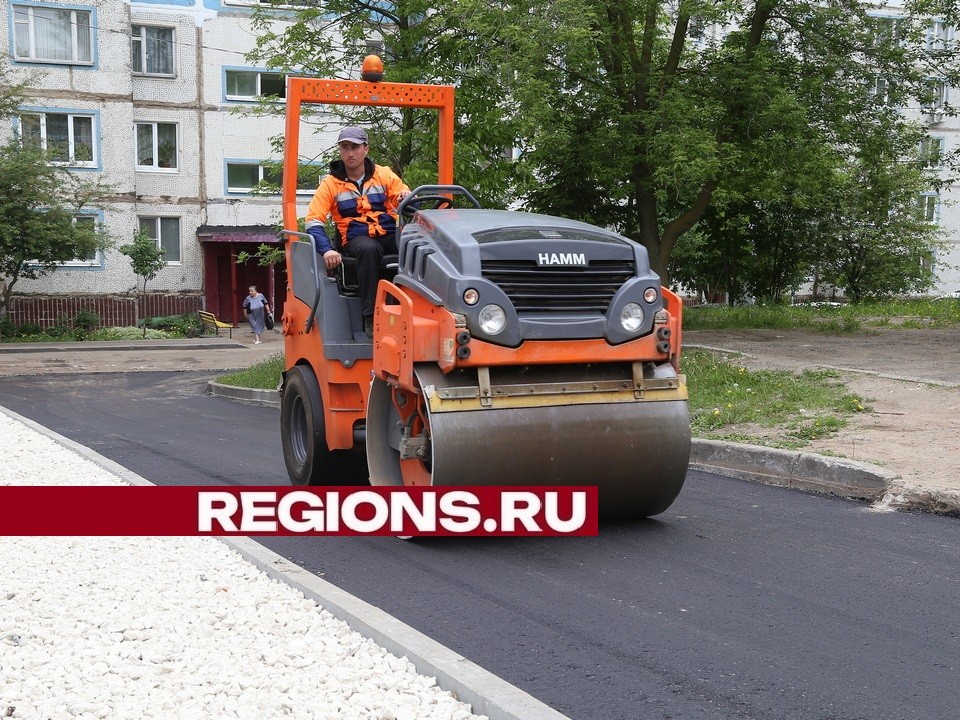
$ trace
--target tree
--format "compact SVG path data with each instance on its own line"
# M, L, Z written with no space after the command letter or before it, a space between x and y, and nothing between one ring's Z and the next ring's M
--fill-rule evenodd
M392 79L455 83L458 87L457 180L482 187L482 200L498 204L520 197L529 209L574 217L614 228L646 245L654 270L669 284L671 264L678 241L695 228L705 240L738 287L732 289L774 299L820 262L811 251L826 251L833 237L823 220L836 219L834 208L858 201L848 180L879 146L889 175L914 154L922 126L900 108L939 105L936 78L947 86L960 84L957 48L931 34L931 16L953 27L960 11L951 0L903 0L898 21L870 16L872 8L858 0L834 0L829 3L786 0L531 0L521 3L457 0L430 4L415 0L388 5L338 0L301 13L289 32L264 35L255 58L272 67L329 75L357 65L365 49L350 49L373 31L382 31ZM422 115L379 111L358 117L394 124L375 153L403 169L412 185L434 167L433 139ZM861 238L888 252L928 239L921 227L889 225ZM519 161L508 162L497 154L510 146L519 151ZM899 246L887 242L903 231L914 233ZM937 111L955 113L949 104Z
M390 3L332 0L319 6L297 10L290 25L278 31L275 10L261 5L254 12L254 28L258 33L257 48L247 56L249 61L281 72L320 77L346 77L359 68L363 57L381 41L387 81L457 85L455 175L457 182L467 185L485 205L506 206L526 184L526 166L512 162L509 152L517 143L517 125L504 88L499 85L499 76L482 51L473 45L474 34L459 24L456 0L400 0ZM319 129L333 129L345 123L360 123L371 126L371 157L381 164L390 165L410 187L436 183L437 153L437 114L430 110L330 106L310 116ZM332 151L326 156L300 158L303 163L316 163L335 159ZM260 113L276 113L276 105L266 102L254 111ZM273 140L277 153L282 152L282 137Z
M925 204L921 192L929 187L915 167L905 163L884 162L877 158L866 158L851 165L838 186L833 208L824 218L830 240L822 250L817 268L822 279L842 289L852 302L884 298L909 291L922 291L930 288L935 280L931 268L932 253L939 247L939 229L933 219L934 208Z
M6 314L16 283L22 279L35 279L55 271L64 262L87 256L97 249L105 249L111 242L104 228L75 222L75 217L92 204L104 202L112 188L101 179L90 181L72 174L60 166L49 164L44 151L23 145L15 135L0 147L0 315ZM0 117L10 117L23 102L24 84L11 82L4 62L0 58Z
M94 227L73 221L93 199L105 197L108 191L105 185L80 180L62 168L47 164L44 153L30 148L22 148L16 138L0 148L0 314L4 314L9 306L15 284L22 279L35 279L55 271L64 262L83 257L108 246L109 239L103 227Z
M134 234L132 243L119 248L120 252L126 255L130 258L132 270L142 281L142 288L137 289L145 295L147 282L152 279L165 267L164 252L157 244L155 240L149 237L145 231L141 230ZM143 329L144 338L146 336L147 326L144 322Z
M757 0L749 4L732 0L682 0L672 5L653 0L538 0L518 6L463 0L461 12L473 14L473 27L489 29L478 44L488 50L504 86L509 88L528 149L527 156L542 185L526 196L531 208L571 214L615 227L646 246L654 268L666 282L676 242L714 209L725 225L731 213L766 207L808 213L828 208L844 169L863 155L862 129L870 128L869 137L887 137L899 149L917 126L896 109L910 102L930 102L930 76L955 85L958 77L956 49L930 49L925 36L932 14L955 24L957 9L947 0L907 0L893 34L857 0L818 3Z

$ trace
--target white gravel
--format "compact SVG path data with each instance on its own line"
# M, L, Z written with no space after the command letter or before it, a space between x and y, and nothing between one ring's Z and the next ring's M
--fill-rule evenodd
M226 546L213 538L0 538L0 717L18 720L129 718L271 720L275 718L322 720L482 720L430 678L417 674L411 662L391 655L288 586L271 579ZM0 485L122 485L118 477L0 412Z

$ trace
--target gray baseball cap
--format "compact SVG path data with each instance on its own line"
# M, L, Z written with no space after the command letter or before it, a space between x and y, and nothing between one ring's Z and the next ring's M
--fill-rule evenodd
M342 128L338 138L338 144L341 142L351 142L357 144L368 144L368 138L365 130L359 127L353 126Z

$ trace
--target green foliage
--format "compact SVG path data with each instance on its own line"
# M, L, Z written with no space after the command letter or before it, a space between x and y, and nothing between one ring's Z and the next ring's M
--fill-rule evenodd
M929 279L918 269L920 253L932 250L930 229L912 222L900 209L936 179L916 163L903 162L916 156L921 129L895 108L930 96L930 77L942 77L953 85L958 75L958 50L926 51L925 33L931 16L957 20L955 3L906 1L899 26L906 44L881 42L866 5L854 0L817 4L765 0L757 3L688 1L669 5L631 0L614 4L589 0L541 0L507 7L466 0L457 12L472 14L477 46L485 52L511 98L525 151L522 160L541 181L525 196L531 208L612 226L646 245L654 269L669 282L677 243L696 227L699 231L684 250L677 277L696 289L777 301L820 266L833 270L839 264L826 253L838 237L872 251L858 268L878 268L865 282L846 270L831 275L859 299L924 288ZM877 77L896 79L891 102L875 92ZM893 221L876 222L890 208Z
M101 319L99 315L86 308L82 308L77 312L72 321L72 325L75 329L82 330L89 332L94 330L100 325Z
M263 243L258 246L257 252L253 253L242 251L237 254L236 263L242 265L254 259L259 266L267 266L275 264L283 263L285 258L285 249L283 245L274 245Z
M141 230L134 234L132 243L121 246L118 250L130 258L132 270L143 281L142 290L145 293L147 282L155 277L165 265L164 251L158 247L157 242L148 236L146 232Z
M63 263L107 247L110 241L103 227L94 228L73 222L74 216L82 211L90 201L102 200L108 195L108 186L99 181L92 183L79 179L60 167L48 164L43 153L31 148L21 148L15 138L0 148L0 312L7 307L15 284L21 279L34 279L54 271Z
M457 85L455 175L458 182L471 188L485 206L506 207L526 178L527 168L514 162L505 154L517 144L517 122L499 67L478 43L477 21L454 0L427 3L422 0L401 0L391 3L370 3L353 0L332 0L316 6L300 9L288 16L293 23L278 29L275 12L259 5L252 16L258 45L246 60L279 71L319 77L358 77L362 59L369 51L367 39L382 37L386 81ZM370 126L371 157L377 163L391 166L411 188L437 180L437 113L432 110L330 106L308 114L306 120L320 130L334 130L347 123ZM320 157L301 157L301 162L325 169L336 156L334 148ZM251 111L258 114L277 114L284 108L268 98ZM273 142L278 154L282 153L282 137Z
M222 384L240 387L263 389L275 389L279 386L282 374L285 368L284 356L280 355L271 357L244 370L218 377L217 382Z
M34 279L54 271L63 263L108 247L111 241L104 228L73 223L73 217L87 207L104 203L113 188L100 178L91 181L68 172L65 168L48 163L46 154L35 148L21 146L18 137L13 137L0 147L0 315L7 309L15 285L21 279ZM9 75L5 60L0 57L0 119L9 118L24 101L25 81L13 82Z
M149 329L165 331L169 337L197 337L200 332L199 324L195 313L187 313L179 315L154 317L142 320L137 324L141 328L145 327Z
M120 252L126 255L130 258L133 271L142 281L142 292L145 293L147 282L155 277L165 265L164 252L157 244L155 240L149 237L142 229L134 235L132 243L119 248ZM147 327L143 325L143 337L147 338Z
M843 305L813 304L788 306L764 305L731 307L715 306L696 306L684 308L683 325L685 330L752 329L813 329L839 334L852 332L872 327L904 326L923 327L946 327L960 325L960 299L946 298L935 300L904 300Z
M847 392L834 370L810 370L797 374L786 371L751 371L722 356L705 351L693 350L683 353L683 371L687 373L693 432L702 437L736 439L777 446L802 446L807 441L824 437L844 427L849 416L866 409L861 397Z
M14 332L8 335L5 330L0 338L1 342L55 342L125 340L158 339L169 339L185 336L176 330L168 331L149 329L145 332L139 327L111 327L90 331L83 328L73 328L63 324L50 327L45 330L38 325L32 324L24 324L16 328Z
M43 330L40 325L31 323L26 323L18 326L16 334L21 337L24 337L43 334Z
M159 330L133 327L107 327L90 334L88 340L105 341L151 339L169 339L183 336L176 333Z

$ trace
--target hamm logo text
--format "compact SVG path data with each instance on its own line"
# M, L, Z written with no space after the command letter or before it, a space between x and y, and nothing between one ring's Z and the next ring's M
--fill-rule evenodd
M587 266L588 264L584 253L539 253L537 259L538 266Z

